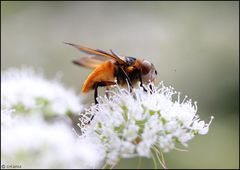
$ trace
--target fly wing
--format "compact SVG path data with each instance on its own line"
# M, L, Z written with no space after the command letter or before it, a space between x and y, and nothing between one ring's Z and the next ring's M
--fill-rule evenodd
M107 57L108 59L112 59L116 61L120 64L125 64L123 65L127 64L122 58L111 51L113 53L111 54L110 54L104 51L98 49L96 50L86 47L85 47L78 45L70 43L68 43L64 42L64 43L72 46L80 50L81 51L86 53L89 54L96 56Z
M73 61L73 63L81 66L93 69L97 67L103 63L104 62L110 59L107 58L98 56L92 56L90 57L84 57L80 59L76 60Z

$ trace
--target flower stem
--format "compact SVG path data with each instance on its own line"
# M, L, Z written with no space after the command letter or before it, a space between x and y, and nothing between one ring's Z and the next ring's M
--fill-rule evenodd
M157 158L159 162L164 169L167 169L166 163L165 162L164 157L161 151L159 151L159 149L155 146L153 146L153 150L155 151ZM160 157L161 155L161 159Z
M157 165L155 155L154 149L153 151L153 148L151 153L154 165L154 169L157 169Z
M140 155L138 158L138 162L137 169L140 169L142 161Z

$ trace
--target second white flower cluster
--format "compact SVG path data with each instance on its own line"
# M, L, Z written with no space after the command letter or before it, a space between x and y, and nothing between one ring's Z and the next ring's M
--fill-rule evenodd
M83 107L80 101L80 97L75 94L74 91L67 89L59 82L45 79L42 75L29 68L17 69L13 68L1 73L1 159L2 165L18 165L22 168L43 168L47 169L52 168L99 168L103 159L104 151L102 147L89 138L85 138L80 140L73 130L71 119L82 110Z

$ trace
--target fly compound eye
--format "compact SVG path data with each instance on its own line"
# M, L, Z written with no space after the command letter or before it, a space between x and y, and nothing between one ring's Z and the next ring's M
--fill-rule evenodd
M142 73L143 75L148 74L152 67L152 65L149 61L145 60L143 60L142 63L141 67L142 69Z

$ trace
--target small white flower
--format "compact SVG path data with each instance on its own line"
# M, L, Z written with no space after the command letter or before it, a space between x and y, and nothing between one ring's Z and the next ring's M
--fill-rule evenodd
M85 135L94 134L99 138L105 147L106 151L106 162L109 164L114 164L121 158L126 158L136 156L151 157L152 149L156 149L160 152L168 152L175 148L179 143L186 147L188 141L198 134L206 134L211 123L211 121L207 124L200 120L197 114L197 107L196 103L192 104L191 99L187 100L186 96L183 101L180 101L180 93L175 92L172 87L165 87L162 82L157 87L152 84L148 84L146 93L140 86L134 89L132 93L125 89L122 89L118 86L109 91L109 98L105 97L98 97L99 104L93 105L82 114L81 113L80 123L79 125L85 133ZM90 119L93 115L94 117L89 125ZM176 96L178 100L173 100L174 96Z
M199 119L198 119L195 121L194 122L192 128L193 129L198 131L198 133L203 135L207 134L209 129L209 124L210 126L212 119L213 121L213 117L211 117L211 119L209 123L207 124L206 125L204 121L199 121Z
M136 122L131 122L133 123L129 123L129 125L124 129L123 130L123 136L126 136L126 140L128 141L132 141L136 139L137 137L138 132L139 128L135 123Z
M78 113L82 110L82 106L80 103L80 97L75 94L72 90L65 89L63 85L59 81L53 80L50 81L44 78L41 74L37 73L31 68L24 68L20 69L12 68L5 71L1 73L1 106L8 108L12 108L16 110L16 113L35 113L43 112L44 116L49 117L57 115L66 115Z
M120 152L123 153L123 157L127 157L125 158L129 157L133 157L133 155L135 151L135 145L131 142L127 141L123 141L121 145L121 148Z
M151 146L149 145L144 141L143 141L139 143L136 149L137 149L137 152L139 156L150 158L151 151L150 153Z

